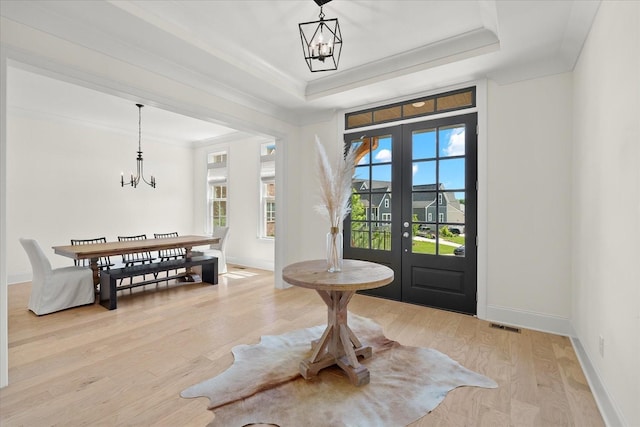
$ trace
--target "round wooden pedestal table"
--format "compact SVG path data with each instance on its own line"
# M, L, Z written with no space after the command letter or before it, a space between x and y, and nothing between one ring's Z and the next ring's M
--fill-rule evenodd
M315 260L296 263L285 267L282 276L284 281L292 285L315 290L328 307L328 319L327 326L320 339L312 342L312 355L300 363L300 373L306 379L316 375L320 370L333 365L338 365L348 376L352 384L359 386L369 383L370 375L368 369L358 362L358 355L368 359L373 354L370 346L363 346L349 326L347 320L347 305L356 291L381 287L391 283L394 277L393 270L385 266L367 261L345 259L341 272L328 272L326 260Z

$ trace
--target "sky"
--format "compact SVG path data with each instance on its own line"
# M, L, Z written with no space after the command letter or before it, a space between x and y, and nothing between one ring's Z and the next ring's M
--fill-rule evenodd
M440 159L440 181L446 189L463 189L465 181L465 158L448 158L455 156L465 156L465 130L463 124L451 127L443 127L436 129L429 129L422 131L414 131L412 139L412 153L413 185L432 184L436 182L436 157ZM373 180L391 181L391 164L392 157L391 136L380 138L378 147L373 153L373 158L371 170ZM367 168L356 168L356 178L364 179L368 178ZM371 159L368 153L360 161L357 165L367 165ZM456 198L464 198L464 192L456 192Z

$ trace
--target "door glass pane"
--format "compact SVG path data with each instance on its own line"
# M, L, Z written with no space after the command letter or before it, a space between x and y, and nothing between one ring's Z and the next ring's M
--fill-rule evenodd
M439 144L440 148L439 153L439 157L461 156L465 155L465 125L454 125L454 126L439 128Z
M368 190L369 186L369 181L370 177L369 172L369 166L368 165L364 166L356 166L353 180L354 184L354 189L358 191ZM363 189L360 185L356 186L356 182L366 185Z
M354 150L356 154L355 157L355 161L356 165L366 165L370 163L370 138L364 138L360 140L356 140L351 142L352 146L352 150Z
M371 243L371 249L384 250L388 251L391 250L391 224L383 222L379 222L372 224Z
M392 141L390 136L385 136L383 137L378 137L372 138L373 158L371 163L390 163L392 160L392 152L391 141Z
M367 249L371 246L369 245L370 239L369 234L368 223L364 221L351 221L351 237L350 246L354 248L360 248Z
M374 188L379 191L387 191L387 188L391 188L391 165L377 165L371 167L372 181L372 191L374 191Z
M427 129L429 130L414 131L412 134L412 159L436 158L436 134L435 129Z
M435 231L437 228L436 224L423 223L422 225L414 224L413 228L412 245L412 253L436 255L436 238Z
M368 212L370 208L370 196L367 194L361 194L353 193L351 199L351 210L350 214L352 220L361 221L366 220L368 216Z
M438 204L438 218L440 223L455 223L458 231L462 232L460 227L464 228L465 216L465 210L463 200L457 199L452 192L443 192L438 195L438 198L443 202Z
M436 192L413 192L412 197L412 217L414 222L434 222L438 212L435 204Z
M456 248L460 246L464 245L465 237L459 233L459 225L457 229L451 225L443 225L439 227L439 254L444 255L453 255Z
M435 189L436 177L436 160L432 161L423 161L413 162L412 166L413 186L413 190L420 189ZM427 186L432 186L429 188L425 187ZM420 186L423 188L416 188Z
M440 189L465 189L465 158L456 158L454 159L447 159L439 161L439 182L441 186Z

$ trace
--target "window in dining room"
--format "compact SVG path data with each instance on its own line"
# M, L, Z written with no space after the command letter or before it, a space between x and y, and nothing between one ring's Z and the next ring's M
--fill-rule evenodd
M276 147L275 142L261 143L260 161L261 217L260 238L275 238L275 217L276 213L275 196L276 189L275 182L275 153Z
M220 227L227 226L228 211L227 208L228 186L227 151L218 151L207 154L207 177L208 199L207 204L208 216L206 228L206 233L212 233L216 228Z

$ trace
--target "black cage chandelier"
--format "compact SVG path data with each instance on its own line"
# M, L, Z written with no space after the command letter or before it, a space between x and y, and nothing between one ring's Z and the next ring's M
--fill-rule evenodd
M305 60L311 72L330 71L338 68L342 46L342 36L337 18L325 20L322 6L332 0L314 0L316 4L320 7L319 21L300 23L299 26L301 41Z
M137 157L136 161L137 165L137 172L135 176L132 173L129 182L125 182L123 173L121 173L121 186L130 185L135 189L141 181L147 184L153 188L157 187L156 186L156 179L152 175L149 182L144 176L143 169L143 160L141 146L141 110L144 105L140 104L136 104L139 110L139 132Z

